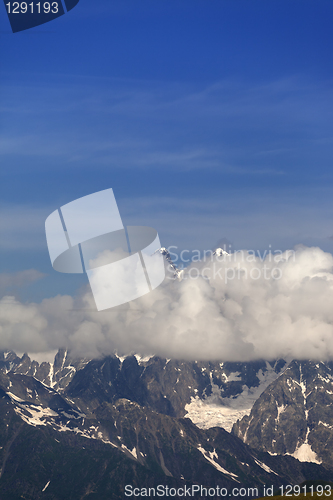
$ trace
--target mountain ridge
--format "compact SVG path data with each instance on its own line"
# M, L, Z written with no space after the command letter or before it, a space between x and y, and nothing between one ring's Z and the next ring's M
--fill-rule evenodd
M155 356L143 358L137 354L121 357L114 355L92 360L74 360L66 350L59 350L52 365L33 361L25 354L20 358L14 353L0 353L0 461L0 496L6 494L6 499L23 497L35 499L123 498L124 485L132 483L138 487L154 487L158 484L180 487L201 484L211 487L218 484L231 490L235 487L258 488L258 497L264 484L271 484L275 488L288 484L298 484L306 480L333 481L333 472L325 462L300 461L289 455L273 453L247 442L242 435L236 433L237 426L243 429L245 420L234 421L233 432L228 432L220 426L226 422L225 415L216 427L211 419L208 428L201 428L190 420L188 410L194 400L203 403L202 412L208 414L214 403L220 410L255 399L252 412L259 400L286 376L293 376L294 365L281 360L272 363L261 361L246 363L233 363L169 360ZM9 485L18 466L24 473L19 488L11 491ZM40 472L39 477L24 460L27 451L33 449L33 463ZM45 463L49 464L50 455L54 463L54 472L45 475ZM66 457L65 466L58 460L56 449L58 445ZM66 485L68 470L72 471L72 481L76 489ZM83 484L81 474L74 465L77 460L85 470ZM94 466L98 463L101 471Z

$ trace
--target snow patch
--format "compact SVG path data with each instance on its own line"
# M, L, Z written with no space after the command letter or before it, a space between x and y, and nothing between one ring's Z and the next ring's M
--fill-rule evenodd
M278 416L277 414L276 421L279 422L280 416L286 409L286 406L282 404L281 406L277 406Z
M279 475L264 463L253 457L256 464L258 465L264 470L269 473L272 473L278 476Z
M332 429L333 429L333 426L330 425L321 421L320 422L319 420L318 425L322 425L327 428Z
M44 487L42 490L43 493L45 490L46 490L50 483L50 481L48 481L48 482Z
M304 443L290 456L292 456L302 462L311 462L319 464L323 463L321 462L323 461L319 460L317 455L312 449L309 443Z
M230 432L234 423L238 420L249 414L252 408L240 410L219 404L209 402L205 400L201 400L197 395L195 398L191 396L191 402L184 407L186 412L184 418L189 418L195 425L201 429L208 429L214 427L221 427Z
M308 442L308 437L310 430L308 427L307 431L306 438L303 444L296 448L296 450L291 454L287 454L292 456L302 462L311 462L319 464L323 463L322 462L317 455L312 449L310 444Z
M242 380L240 376L242 374L239 372L232 372L227 376L226 374L222 374L225 376L226 382L239 381L241 381Z
M132 451L127 448L123 443L121 446L122 449L127 451L128 452L137 460L137 452L135 446Z
M18 397L12 393L10 392L5 393L12 399L16 402L24 402L24 400Z
M15 413L24 421L28 424L32 426L46 426L48 423L44 420L48 417L58 416L58 414L49 408L38 407L33 405L27 406L18 404L14 409Z
M203 454L204 458L214 466L218 471L230 476L235 481L239 483L239 481L235 479L235 478L239 477L237 475L228 471L222 467L217 463L214 460L214 458L218 458L218 456L215 450L215 448L213 452L209 452L207 451L199 445L198 450Z
M212 390L212 394L204 399L200 399L197 395L195 398L191 397L191 402L185 406L185 418L189 418L198 427L202 429L207 429L213 427L221 427L230 432L234 424L237 420L242 419L245 415L249 415L255 402L266 388L281 375L275 372L272 366L267 361L266 365L267 369L264 373L261 368L256 375L260 382L258 387L249 387L244 384L242 388L242 392L236 396L227 398L221 396L221 391L218 385L214 384L211 372L210 377ZM229 382L239 380L240 372L232 372L228 377L224 374ZM286 366L282 370L281 374L285 370ZM203 372L207 368L202 368Z
M332 384L333 382L331 379L331 377L329 376L330 378L326 378L319 374L317 376L318 378L326 383Z
M134 355L139 365L141 365L143 363L147 363L153 356L154 355L144 356L143 356L136 354Z

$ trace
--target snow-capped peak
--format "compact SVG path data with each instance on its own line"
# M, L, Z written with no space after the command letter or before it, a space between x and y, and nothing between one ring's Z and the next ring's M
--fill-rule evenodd
M217 248L213 253L213 255L215 255L219 257L223 255L231 255L223 249L221 248Z
M165 256L165 258L168 263L170 267L170 269L173 273L173 277L178 280L181 281L183 277L184 273L184 270L182 270L178 269L176 265L172 262L171 256L169 252L165 247L161 247L160 249L156 250L155 254L156 253L158 252Z

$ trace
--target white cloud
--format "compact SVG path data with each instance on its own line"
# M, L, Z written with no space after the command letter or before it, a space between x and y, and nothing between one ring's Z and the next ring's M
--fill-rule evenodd
M77 355L96 356L110 353L116 350L120 354L135 352L146 354L156 353L162 356L195 359L245 360L263 358L291 357L296 358L333 359L333 256L317 248L299 247L294 254L276 255L275 259L268 255L264 261L246 252L231 256L231 260L202 262L193 264L187 270L187 278L180 282L167 280L153 292L129 304L102 312L95 312L95 307L91 293L87 291L80 297L59 296L44 300L39 304L22 304L12 298L3 298L0 303L0 348L34 352L49 351L63 346L72 349ZM189 275L204 274L212 279L189 279Z
M313 190L312 194L299 192L295 189L281 193L271 193L267 194L260 192L246 193L240 189L231 190L223 197L213 193L209 199L202 197L153 196L122 198L115 193L120 212L125 225L145 225L157 228L163 246L175 245L181 248L197 248L203 251L205 242L211 247L223 236L233 243L235 248L268 248L269 244L283 249L294 246L298 241L308 245L317 245L333 251L333 240L328 238L332 235L331 221L333 213L330 201L333 194L329 186L327 189ZM26 250L38 250L47 251L45 232L45 220L61 203L57 202L53 205L36 207L26 204L1 206L0 229L0 250L21 250L23 263L25 258L23 254ZM324 199L316 206L314 200L320 196Z

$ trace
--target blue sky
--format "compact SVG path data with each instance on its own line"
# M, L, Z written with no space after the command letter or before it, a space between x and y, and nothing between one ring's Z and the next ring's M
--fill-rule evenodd
M158 230L163 245L194 249L213 248L223 237L237 248L264 249L269 247L285 249L300 243L333 252L332 165L333 126L332 1L284 0L81 0L71 12L45 25L12 35L4 6L0 11L0 80L1 244L1 273L11 273L34 268L48 276L28 289L23 297L37 300L58 293L72 293L86 278L60 275L51 269L44 236L44 219L60 205L102 189L113 188L125 224L151 225Z

